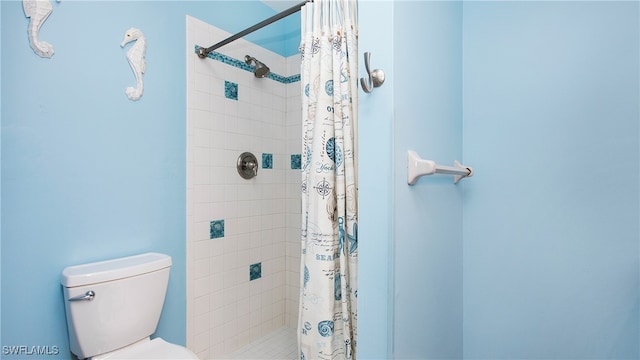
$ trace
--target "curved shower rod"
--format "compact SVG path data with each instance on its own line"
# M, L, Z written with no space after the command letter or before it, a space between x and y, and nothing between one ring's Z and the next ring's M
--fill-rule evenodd
M234 35L207 48L198 48L197 53L200 58L204 58L208 57L208 54L216 49L234 41L247 35L259 29L283 18L300 11L302 6L303 6L309 2L313 2L313 0L306 0L283 11Z

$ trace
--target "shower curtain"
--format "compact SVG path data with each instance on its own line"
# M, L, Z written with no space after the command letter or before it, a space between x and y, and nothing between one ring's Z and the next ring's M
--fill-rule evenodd
M356 359L357 322L357 194L356 149L355 142L357 119L357 6L356 0L315 0L302 7L301 75L303 119L302 180L302 228L301 281L298 341L301 359Z

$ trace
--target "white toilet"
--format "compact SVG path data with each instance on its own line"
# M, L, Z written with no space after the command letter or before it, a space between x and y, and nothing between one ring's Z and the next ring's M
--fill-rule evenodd
M71 351L80 359L89 358L93 360L110 359L198 359L193 352L184 347L169 343L160 338L150 339L151 334L155 332L161 313L165 297L171 264L171 257L157 253L145 253L145 254L68 267L63 270L61 282L64 288L65 306Z

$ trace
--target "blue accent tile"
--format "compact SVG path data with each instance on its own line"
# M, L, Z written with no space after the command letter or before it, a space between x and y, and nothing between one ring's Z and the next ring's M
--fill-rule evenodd
M261 278L261 263L250 264L249 269L250 281L255 280Z
M249 72L253 72L254 71L253 67L245 63L243 60L239 60L217 52L213 51L208 54L208 58L215 60L234 67L242 69ZM297 74L289 76L284 76L271 72L265 77L267 78L281 83L288 84L297 82L301 80L300 74ZM236 86L236 97L234 98L226 96L231 99L237 100L237 84ZM197 53L198 49L202 47L195 45L195 52ZM227 95L226 86L225 88L225 96Z
M288 77L287 78L285 82L286 83L292 83L299 82L301 79L301 75L299 74L295 74L297 75L293 75Z
M238 100L238 84L229 81L225 81L225 97L229 99L236 100Z
M219 238L225 237L224 236L224 220L212 220L214 221L210 221L210 239Z
M301 169L301 154L292 154L291 157L291 169Z
M262 168L265 169L272 169L273 167L273 156L272 154L264 153L262 155Z

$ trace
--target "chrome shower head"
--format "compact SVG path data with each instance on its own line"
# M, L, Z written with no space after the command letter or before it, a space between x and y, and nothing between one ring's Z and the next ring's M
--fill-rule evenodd
M247 55L245 57L245 62L249 65L254 65L254 73L255 77L262 78L266 77L269 74L270 70L266 65L255 58L251 56Z

